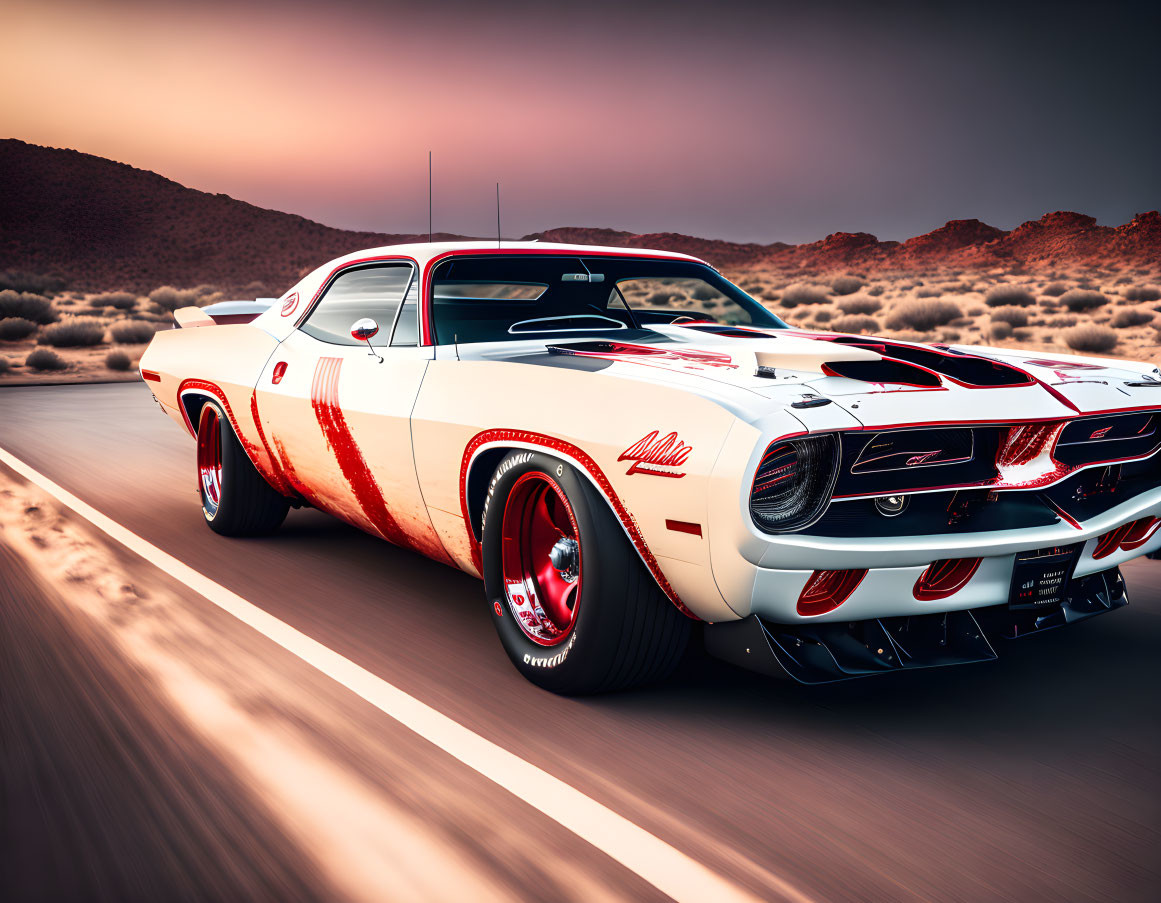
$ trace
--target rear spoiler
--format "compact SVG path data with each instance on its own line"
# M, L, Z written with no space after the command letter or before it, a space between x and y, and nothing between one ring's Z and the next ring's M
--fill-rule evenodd
M215 303L202 308L192 306L177 309L173 315L177 328L188 328L217 325L243 324L251 322L271 306L275 299L264 299L249 301L228 301Z

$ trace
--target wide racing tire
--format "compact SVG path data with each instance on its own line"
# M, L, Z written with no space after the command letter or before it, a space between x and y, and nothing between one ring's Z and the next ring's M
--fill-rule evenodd
M556 693L578 695L620 690L666 677L678 663L688 643L691 622L661 591L608 505L593 485L569 463L540 452L518 451L507 455L494 472L486 497L482 523L482 549L485 589L502 645L516 668L531 682Z
M216 402L206 401L199 415L197 437L197 458L198 482L203 514L210 528L221 535L236 537L266 535L277 529L286 517L289 507L289 500L273 489L259 473L243 449L239 440L221 408Z

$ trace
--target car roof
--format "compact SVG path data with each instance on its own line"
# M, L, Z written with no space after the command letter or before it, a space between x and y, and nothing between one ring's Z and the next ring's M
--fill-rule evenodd
M701 263L706 262L690 255L676 252L638 248L612 247L531 241L490 241L425 242L393 245L361 250L332 261L328 266L341 265L365 259L372 259L396 255L413 258L422 267L435 258L461 253L477 253L489 251L505 254L517 254L523 251L532 254L557 253L572 255L610 255L630 257L645 256Z

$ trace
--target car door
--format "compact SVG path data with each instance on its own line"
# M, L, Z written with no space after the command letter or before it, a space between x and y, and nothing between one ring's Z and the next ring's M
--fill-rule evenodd
M257 408L271 451L289 484L314 505L382 538L441 560L448 560L428 517L415 471L409 419L433 349L418 345L418 272L412 262L390 261L349 267L332 276L303 322L280 345L267 364L255 390ZM371 319L359 339L351 333L355 323Z

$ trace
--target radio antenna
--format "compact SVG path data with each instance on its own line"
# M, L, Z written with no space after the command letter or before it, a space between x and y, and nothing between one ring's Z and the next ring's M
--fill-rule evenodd
M428 202L429 224L428 235L429 233L429 243L432 243L432 153L429 149L428 159L429 167Z
M501 248L501 231L500 208L500 183L496 182L496 206L497 228L497 247Z

